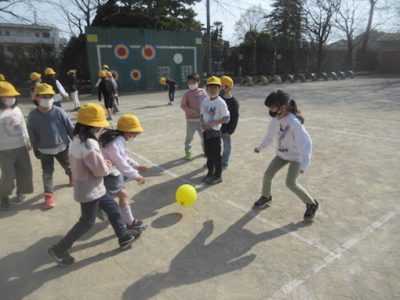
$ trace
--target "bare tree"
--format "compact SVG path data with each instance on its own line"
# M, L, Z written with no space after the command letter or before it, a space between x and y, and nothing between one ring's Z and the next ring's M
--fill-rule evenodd
M35 1L25 0L0 0L0 18L8 21L11 19L9 18L14 19L20 22L27 23L31 21L27 18L19 13L18 7L28 7L33 8L33 2Z
M311 39L316 42L318 46L317 57L317 72L319 73L321 70L323 58L323 47L327 40L331 32L332 27L333 23L333 19L338 10L340 6L340 0L308 0L305 4L304 8L306 15L306 27L308 30Z
M245 36L248 32L258 32L262 31L264 25L266 13L260 5L254 6L249 8L241 15L239 20L235 24L235 30L237 39L243 41Z
M346 1L342 1L339 9L336 15L336 22L335 27L345 34L346 38L347 46L347 64L350 69L353 65L353 51L356 46L362 41L361 39L355 43L354 41L354 37L356 33L361 31L361 22L365 21L360 15L360 11L363 10L361 6L359 1L355 0L350 0Z
M107 1L97 0L72 0L68 1L58 0L47 0L46 2L52 5L57 9L61 11L65 18L68 24L71 35L78 36L85 32L85 27L90 25L95 15L97 9L100 5Z
M369 12L369 16L367 25L361 49L361 53L364 54L366 52L370 34L375 7L378 0L369 0L370 5Z

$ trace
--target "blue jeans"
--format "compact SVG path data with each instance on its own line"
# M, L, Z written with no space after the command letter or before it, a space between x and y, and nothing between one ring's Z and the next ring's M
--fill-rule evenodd
M223 148L223 150L221 160L222 167L227 167L228 165L231 152L231 136L226 134L222 134Z
M169 89L168 94L170 102L173 102L175 97L175 89Z
M96 219L98 208L100 208L105 211L108 217L109 221L113 228L115 233L120 241L129 238L119 212L117 203L113 199L107 192L105 195L95 200L88 202L84 203L80 203L81 207L81 216L79 220L71 229L61 241L56 245L57 251L64 252L71 248L74 242L80 238L84 234L94 225Z

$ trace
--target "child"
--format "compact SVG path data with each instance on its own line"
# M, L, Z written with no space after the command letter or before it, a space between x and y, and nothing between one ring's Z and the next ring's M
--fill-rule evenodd
M106 191L103 182L103 177L110 173L112 162L103 159L96 135L102 128L109 125L105 118L105 113L103 108L99 104L91 103L83 104L78 112L77 121L73 133L74 137L72 142L70 151L71 167L74 180L74 197L76 201L80 203L81 211L81 216L79 220L64 237L55 245L48 249L47 253L50 258L61 265L70 265L76 260L67 252L76 241L92 227L95 221L98 208L100 208L106 212L109 220L118 238L120 249L127 249L137 237L141 234L141 230L133 230L127 231L123 223L116 203Z
M61 102L64 98L66 100L68 99L68 95L65 90L62 84L57 80L56 73L53 69L49 67L45 69L45 75L43 78L43 83L46 83L52 86L53 90L55 91L54 100L54 105L55 105L61 108L62 107Z
M289 164L289 168L286 180L287 187L297 195L306 205L306 210L304 216L304 220L310 221L315 217L319 206L318 202L310 196L310 195L297 181L298 175L304 173L310 163L312 148L312 142L310 137L303 124L304 120L300 112L297 108L296 102L284 91L278 90L272 93L265 99L265 105L269 110L269 115L273 117L266 135L253 152L258 153L272 143L276 136L278 144L276 155L265 171L261 196L254 204L254 209L262 209L272 200L271 191L271 183L274 176L279 170L287 164Z
M173 105L175 94L175 92L177 85L175 80L168 78L166 78L166 86L168 90L168 93L169 101L168 105Z
M113 76L113 73L109 71L106 71L106 76L108 80L110 80L111 83L113 88L112 103L112 113L115 114L119 112L118 103L118 86Z
M125 149L126 143L135 139L143 130L139 120L135 115L129 114L125 114L119 118L117 125L117 130L108 130L100 136L99 141L102 148L102 152L105 159L109 160L114 164L110 174L104 178L104 184L108 193L112 196L117 196L119 199L119 211L124 222L128 228L134 228L143 226L142 220L133 217L131 207L130 207L127 193L124 187L125 181L124 177L129 179L132 178L140 184L144 184L145 180L139 173L146 172L147 168L140 165L126 154Z
M207 166L208 172L203 181L207 184L216 184L222 182L221 151L221 143L220 130L222 124L229 122L230 115L225 101L219 97L221 81L218 77L213 76L207 79L207 92L209 97L203 100L200 113L203 132L204 148L207 159Z
M231 136L234 132L236 128L238 123L239 113L239 104L236 99L232 95L232 91L234 84L233 80L228 76L222 76L221 79L222 88L224 92L222 97L225 101L227 105L228 109L230 113L230 121L227 123L222 125L221 130L223 145L222 159L221 163L224 170L228 167L231 150Z
M30 112L28 119L28 130L35 156L40 159L43 172L42 176L44 188L44 208L48 209L55 206L55 199L53 195L53 184L54 158L58 161L64 169L69 178L69 184L71 187L72 183L70 164L68 156L68 148L73 135L73 127L72 123L63 109L53 105L55 91L50 85L44 83L36 85L35 95L38 103L38 107Z
M111 82L107 77L107 72L102 70L100 70L98 75L101 80L99 85L98 88L98 101L101 101L102 94L104 98L104 105L106 109L108 115L107 120L112 120L112 109L113 91L113 87Z
M22 202L25 194L33 192L32 173L32 167L30 157L28 151L32 150L23 114L17 106L16 97L21 94L15 90L13 85L5 81L0 81L0 167L1 171L0 186L0 208L5 210L9 208L9 198L15 186L14 181L15 179L17 187L17 192L16 202Z
M69 93L69 98L74 104L74 110L77 111L79 110L80 106L80 101L79 101L77 85L76 70L70 70L67 72L68 78L68 82L67 89Z
M41 83L41 74L40 74L36 72L31 72L29 76L30 80L29 85L31 97L32 101L36 104L34 105L38 105L38 104L34 102L36 102L36 98L35 91L34 93L37 84Z
M200 137L202 146L204 147L203 139L203 135L200 120L200 109L202 102L207 96L207 94L204 89L198 87L200 82L200 77L198 73L193 73L187 77L187 84L189 89L183 96L181 103L181 107L184 111L186 116L186 126L185 151L185 157L187 160L191 160L191 152L193 137L196 130L198 132Z

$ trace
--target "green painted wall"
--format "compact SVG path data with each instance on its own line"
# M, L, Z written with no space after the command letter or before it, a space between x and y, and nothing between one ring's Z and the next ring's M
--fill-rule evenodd
M154 90L160 88L159 81L160 76L167 77L175 79L179 87L186 87L186 76L194 72L201 73L202 59L202 40L200 32L147 30L142 29L118 28L86 27L87 41L87 46L93 94L97 92L96 84L98 80L98 72L102 67L103 64L107 64L112 72L117 74L117 83L121 92Z

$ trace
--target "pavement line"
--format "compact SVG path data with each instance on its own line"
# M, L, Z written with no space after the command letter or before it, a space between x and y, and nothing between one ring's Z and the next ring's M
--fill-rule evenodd
M303 236L286 228L282 228L279 224L272 222L261 217L255 212L250 211L250 214L256 218L264 223L285 233L290 235L295 238L307 244L312 247L316 248L321 251L330 255L334 255L334 253L324 246L316 242L306 238ZM165 169L154 163L145 157L133 151L127 149L125 150L129 152L143 160L162 171L174 178L175 178L184 183L192 184L196 189L204 185L203 184L197 185L190 181L191 180L186 180L174 173ZM232 201L228 200L224 202L226 202L230 205L244 212L249 213L249 209L242 206Z
M345 252L348 251L364 239L375 230L381 227L396 215L396 212L390 212L387 213L379 219L370 225L366 227L364 231L354 236L338 247L330 254L324 257L322 262L318 264L313 266L310 271L305 274L303 278L296 278L283 285L270 299L286 299L288 295L295 289L301 285L310 278L314 275L319 273L322 270L326 268L334 262L340 260Z

